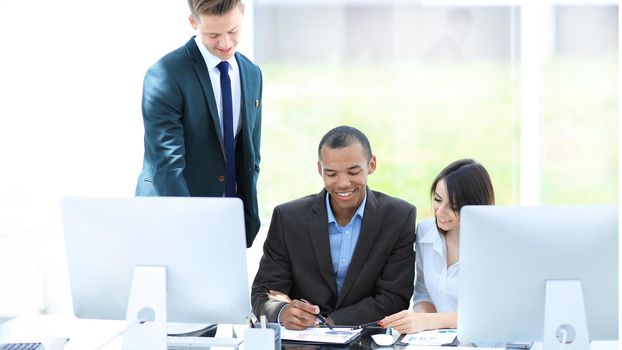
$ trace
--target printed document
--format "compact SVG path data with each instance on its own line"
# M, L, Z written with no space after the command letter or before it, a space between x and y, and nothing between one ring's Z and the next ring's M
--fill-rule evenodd
M342 328L334 327L333 330L324 327L312 328L307 328L309 329L299 331L286 329L285 327L281 327L281 340L306 342L338 344L346 344L352 341L361 333L362 329Z
M400 343L407 344L429 346L440 346L444 344L448 344L452 343L457 335L457 329L439 329L435 330L423 331L418 333L410 334L405 335L400 341Z

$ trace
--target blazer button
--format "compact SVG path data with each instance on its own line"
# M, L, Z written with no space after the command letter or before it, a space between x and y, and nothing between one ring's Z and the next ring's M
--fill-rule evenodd
M222 183L223 182L225 182L225 176L222 176L222 175L218 177L218 181Z

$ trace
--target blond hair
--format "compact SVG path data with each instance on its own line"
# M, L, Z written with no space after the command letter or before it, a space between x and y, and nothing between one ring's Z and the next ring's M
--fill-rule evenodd
M192 15L195 19L198 19L199 15L223 15L227 13L236 7L236 6L241 7L242 5L242 0L188 0L188 4Z

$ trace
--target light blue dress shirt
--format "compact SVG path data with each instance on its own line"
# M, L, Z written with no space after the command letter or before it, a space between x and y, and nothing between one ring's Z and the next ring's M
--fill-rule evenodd
M328 227L331 255L333 265L333 269L336 278L337 294L338 295L343 285L348 268L350 263L359 237L366 201L366 193L364 199L349 223L345 226L339 225L336 220L331 208L329 195L327 192L326 199L326 205L328 220Z
M326 195L326 207L328 219L328 224L329 240L334 273L336 277L337 296L341 289L359 237L366 199L366 195L350 222L345 227L338 224L332 211L330 204L330 198L328 192ZM281 316L284 309L287 304L284 304L277 317L277 322L281 323Z

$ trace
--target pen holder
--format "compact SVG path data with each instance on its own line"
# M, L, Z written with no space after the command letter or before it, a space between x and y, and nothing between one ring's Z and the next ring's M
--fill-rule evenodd
M262 329L259 323L256 323L254 328L245 329L244 334L244 349L249 350L261 350L270 349L273 345L275 350L281 350L280 324L276 323L268 323L266 329Z

